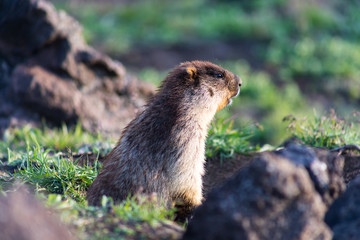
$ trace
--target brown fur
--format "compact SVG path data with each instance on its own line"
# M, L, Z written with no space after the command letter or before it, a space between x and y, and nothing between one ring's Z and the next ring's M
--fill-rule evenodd
M98 205L103 195L110 196L116 201L125 200L129 194L145 193L146 194L155 192L159 198L167 203L172 203L180 201L187 206L193 207L201 204L203 196L202 191L202 177L204 173L205 145L209 125L216 112L231 103L231 98L238 94L241 81L236 75L210 62L194 61L183 63L170 72L163 82L158 92L148 104L145 110L141 113L125 128L117 145L108 155L104 163L102 171L95 180L88 191L87 199L91 205Z

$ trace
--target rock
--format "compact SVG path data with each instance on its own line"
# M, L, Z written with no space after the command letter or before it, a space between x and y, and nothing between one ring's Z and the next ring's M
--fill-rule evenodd
M344 194L337 199L333 203L326 214L325 219L326 223L330 226L334 233L334 239L341 239L354 240L359 239L360 233L360 210L359 206L360 200L360 176L358 176L352 181L351 181L347 189Z
M45 119L47 123L58 125L65 122L70 125L79 121L85 129L89 130L118 135L123 127L134 117L136 113L154 93L154 87L148 84L143 83L127 73L123 65L98 52L87 45L82 36L82 29L79 23L62 11L58 11L49 3L43 0L4 0L0 20L0 67L2 71L0 75L0 90L2 107L0 107L0 134L6 127L28 123L41 123L40 119Z
M274 153L266 153L252 161L249 165L241 170L221 187L212 191L202 206L195 210L193 218L190 222L183 239L302 239L331 239L332 233L323 220L327 208L320 195L315 188L308 172L304 166L289 159Z
M350 153L343 156L345 157L344 176L345 183L349 183L351 181L357 176L360 174L360 155L355 155Z
M327 172L329 177L329 181L327 189L321 193L322 198L325 204L329 207L333 202L336 199L343 194L346 189L346 187L343 176L344 166L345 160L343 156L339 156L337 153L329 151L330 150L325 149L313 148L319 160L325 163L327 167Z
M1 214L0 221L0 233L1 239L15 239L38 240L40 239L65 240L75 239L71 235L69 230L64 227L58 220L49 214L48 210L43 207L35 198L28 194L22 187L20 190L13 192L9 192L6 197L0 197L0 210Z
M315 148L311 148L304 145L296 144L288 144L286 148L275 152L275 154L288 158L294 163L299 166L303 166L307 170L315 188L321 196L325 204L328 206L345 191L345 184L343 178L344 158L336 154L325 149Z
M353 220L355 221L337 225L333 228L332 229L334 233L333 240L358 240L360 235L359 228L360 230L360 219Z
M40 66L35 66L29 67L22 65L20 65L13 71L12 88L16 96L21 96L21 100L23 104L35 112L39 112L43 116L53 121L64 120L67 122L75 122L78 120L76 112L76 109L80 103L81 94L77 89L75 83L71 81L67 81L53 74Z

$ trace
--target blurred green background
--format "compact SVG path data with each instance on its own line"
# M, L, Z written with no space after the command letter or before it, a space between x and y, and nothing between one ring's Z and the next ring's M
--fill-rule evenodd
M288 0L253 0L249 1L192 0L173 1L167 0L149 0L119 1L111 0L95 1L57 0L53 3L59 9L63 9L78 20L84 27L84 35L88 43L97 49L122 62L128 70L143 80L158 84L164 77L167 71L182 61L193 60L207 60L217 63L240 76L244 82L240 96L234 102L232 106L218 113L217 118L233 118L235 126L239 127L254 123L259 128L252 141L257 144L271 143L276 146L287 138L286 128L288 123L281 120L290 113L298 118L327 114L332 108L340 116L347 117L360 110L360 1L356 0Z

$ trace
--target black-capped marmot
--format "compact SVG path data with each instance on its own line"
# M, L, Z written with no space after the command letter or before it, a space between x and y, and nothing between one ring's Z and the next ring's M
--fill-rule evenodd
M171 71L162 83L158 93L150 100L145 109L125 128L117 145L107 156L101 172L88 190L87 199L90 205L98 205L103 195L111 197L116 201L125 200L130 194L145 193L156 193L158 198L168 203L181 202L187 206L193 207L202 203L202 177L204 173L205 153L205 143L210 123L216 112L231 103L233 97L238 95L241 84L240 78L234 74L210 62L198 61L191 62L184 62Z

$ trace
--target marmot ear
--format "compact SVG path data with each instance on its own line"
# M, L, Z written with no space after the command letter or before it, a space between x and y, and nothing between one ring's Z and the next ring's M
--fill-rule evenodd
M195 80L197 76L197 71L195 67L191 66L189 67L187 67L186 70L189 75L190 80Z

